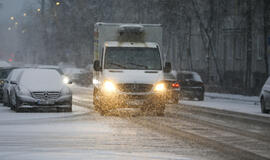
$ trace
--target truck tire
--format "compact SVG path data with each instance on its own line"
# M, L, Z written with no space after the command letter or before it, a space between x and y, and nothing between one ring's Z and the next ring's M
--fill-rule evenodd
M93 97L93 101L94 109L99 112L101 108L100 109L100 105L101 105L98 97L98 93L99 93L97 88L94 88Z
M165 108L165 104L160 104L156 107L155 111L157 116L164 116Z

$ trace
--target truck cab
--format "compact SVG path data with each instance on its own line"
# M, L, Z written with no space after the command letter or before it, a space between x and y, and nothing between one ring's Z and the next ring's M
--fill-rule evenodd
M164 73L171 71L171 64L166 62L164 67L162 51L162 30L160 25L148 25L126 24L119 24L97 23L95 29L95 41L94 50L95 54L94 63L93 83L94 87L93 99L94 105L96 110L103 114L112 109L117 108L135 107L140 109L144 112L154 112L158 115L163 115L164 113L166 100L166 86Z

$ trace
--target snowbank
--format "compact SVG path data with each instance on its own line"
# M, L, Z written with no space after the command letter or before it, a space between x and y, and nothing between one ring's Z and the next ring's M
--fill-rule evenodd
M10 65L8 62L0 60L0 67L11 67L11 63Z

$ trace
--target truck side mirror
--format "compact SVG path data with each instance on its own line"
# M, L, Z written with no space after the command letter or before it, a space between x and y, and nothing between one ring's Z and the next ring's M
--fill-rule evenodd
M95 60L94 63L94 70L97 71L101 71L100 61L99 60Z
M171 72L171 67L172 69L171 64L170 62L169 62L165 62L164 72L167 73Z

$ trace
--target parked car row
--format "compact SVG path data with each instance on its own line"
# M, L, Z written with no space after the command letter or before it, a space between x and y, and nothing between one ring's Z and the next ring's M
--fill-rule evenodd
M15 68L13 67L8 67L4 68L0 68L0 103L2 101L3 97L3 88L5 81L5 80L8 76L10 72Z
M23 111L31 109L38 110L52 110L70 112L72 111L72 93L70 89L65 83L72 83L55 68L33 68L13 68L10 72L2 81L2 98L4 106L9 106L12 110L19 111ZM3 70L0 70L0 73L3 73Z

